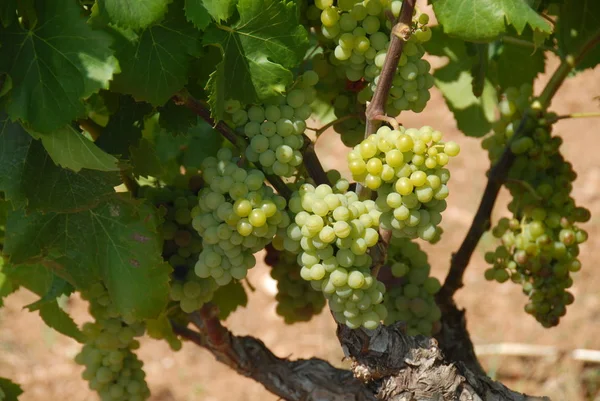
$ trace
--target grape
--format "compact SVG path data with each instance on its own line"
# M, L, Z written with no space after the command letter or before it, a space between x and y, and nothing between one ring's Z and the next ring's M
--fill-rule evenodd
M144 379L143 364L133 351L139 346L139 342L135 338L144 334L145 330L144 324L130 317L125 318L118 313L116 306L111 302L108 292L102 283L96 283L81 293L82 297L89 302L89 310L95 321L84 324L82 331L85 338L85 342L81 352L75 356L75 362L86 367L81 377L89 382L89 387L97 392L104 400L108 394L111 400L131 400L127 393L128 387L123 384L135 377L135 393L140 401L150 398L150 391ZM172 341L181 343L173 336Z
M361 326L372 329L378 326L386 314L382 304L385 289L383 284L375 281L370 272L371 257L366 253L369 246L374 246L378 240L376 228L380 220L373 201L360 201L354 192L346 192L348 188L347 181L340 179L335 188L325 185L315 186L303 183L293 195L289 204L291 212L295 214L295 220L285 232L284 239L280 241L291 253L301 248L297 261L301 267L299 273L300 277L322 293L328 301L335 318L339 322L353 328ZM362 299L361 308L346 305L346 299Z
M429 277L430 269L426 255L417 244L406 238L393 238L389 247L386 265L391 265L391 275L396 278L391 281L394 285L387 293L384 301L388 314L384 322L387 326L402 320L407 326L407 333L430 336L439 331L441 314L434 297L441 287L437 278Z
M315 71L307 70L300 76L295 88L289 91L285 97L281 96L270 99L263 105L253 105L244 110L248 117L249 121L238 124L231 114L230 121L239 133L249 138L249 145L246 149L245 154L249 161L260 164L266 173L287 177L292 176L303 160L300 150L304 144L303 134L306 129L305 120L309 118L312 113L310 105L316 98L314 86L319 82L319 76Z
M224 148L217 153L217 158L211 157L204 159L202 167L202 175L207 186L198 193L198 212L191 223L202 237L203 248L197 259L194 269L196 276L202 279L208 279L212 277L218 286L227 285L231 280L244 278L248 269L254 266L255 262L253 254L271 242L279 228L286 228L291 221L285 211L286 203L284 199L274 194L272 189L264 185L264 176L262 172L253 169L245 170L237 165L231 151ZM229 177L235 177L244 181L239 183L246 190L233 192L233 186L227 191L220 185L214 185ZM264 163L265 155L270 156L276 168L275 152L268 150L259 156Z
M382 213L382 227L391 230L395 237L419 238L431 242L439 238L440 231L437 227L440 221L436 214L445 208L445 198L449 195L448 188L441 178L448 182L447 171L437 164L428 166L422 163L417 163L414 157L424 154L451 157L457 156L460 150L458 145L453 142L442 143L442 134L427 126L418 129L401 127L396 131L384 126L379 129L376 134L370 136L354 148L348 155L349 169L356 181L363 182L369 188L377 191L378 197L376 204ZM451 155L444 153L448 149Z
M323 26L321 28L328 57L321 55L314 56L319 60L319 70L328 70L327 75L321 74L327 86L327 91L331 91L331 100L334 105L334 112L337 117L354 113L363 114L365 105L372 97L377 85L386 56L391 34L391 24L381 22L387 21L389 12L398 14L401 1L384 2L375 0L366 2L354 2L350 1L326 3L321 4ZM430 98L429 89L435 84L430 72L431 65L422 58L424 51L422 44L430 40L432 32L426 25L428 18L426 14L419 14L414 17L412 25L412 34L406 44L397 69L386 105L386 113L391 116L396 116L403 110L422 111ZM334 126L335 130L342 135L342 141L349 147L355 146L362 138L365 129L364 124L356 120L348 120ZM442 163L437 162L434 158L423 159L430 167L435 162L442 165L445 160L441 155ZM350 107L338 99L343 96L347 100L349 94L351 98ZM347 85L348 81L356 83L355 88L349 89Z
M501 114L500 119L494 126L494 133L483 140L482 146L487 149L491 161L495 163L507 145L517 156L508 173L510 180L505 183L513 198L508 207L513 218L502 218L492 230L494 236L501 239L502 244L493 251L486 253L485 260L492 266L484 272L486 279L501 282L511 281L522 285L523 291L530 299L524 310L533 316L545 327L555 326L566 312L566 306L573 302L573 296L567 290L572 284L571 273L581 270L581 264L577 257L579 253L579 244L587 240L587 235L575 223L587 220L590 211L576 206L570 192L576 175L559 150L561 139L551 135L553 115L544 110L532 111L532 89L530 85L525 85L520 88L508 88L499 105ZM518 138L513 139L516 129L525 113L529 113L529 122Z

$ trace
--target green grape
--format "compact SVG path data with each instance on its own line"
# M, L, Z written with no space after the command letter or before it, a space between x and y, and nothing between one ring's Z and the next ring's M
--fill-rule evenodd
M440 232L437 226L441 222L439 212L446 208L445 199L449 194L448 187L441 182L449 180L448 171L437 164L430 166L415 161L415 155L427 154L437 156L444 155L448 157L459 155L459 146L453 142L443 143L441 133L427 126L418 129L400 127L399 131L383 126L375 134L370 136L354 148L348 155L349 168L355 180L363 183L372 190L377 190L378 196L376 203L382 215L382 227L391 230L394 237L420 238L427 241L435 241L439 236ZM447 148L451 155L444 153Z
M295 220L285 232L285 238L279 242L291 249L301 249L297 261L301 268L298 275L315 289L319 290L328 301L335 318L339 322L353 328L361 326L371 329L377 327L385 317L385 309L381 305L385 288L372 277L369 268L372 261L367 252L369 246L374 246L378 240L377 228L379 221L373 201L359 201L356 193L348 192L348 182L341 179L335 189L327 185L320 185L315 187L310 184L304 184L294 193L290 202L290 211L296 214ZM347 305L344 300L352 298L361 299L360 309L352 304Z
M89 387L97 392L103 399L107 394L114 400L131 400L124 390L122 383L135 376L137 385L135 390L139 400L147 400L150 396L150 391L144 379L143 364L133 351L140 345L135 338L144 334L145 328L144 324L131 318L126 319L119 314L115 305L113 305L103 284L97 283L81 293L82 297L89 302L89 311L95 321L84 324L82 331L85 337L85 343L80 353L75 356L75 362L86 367L81 377L89 382Z
M192 221L192 225L202 237L203 248L194 266L194 271L197 278L214 281L218 286L226 285L234 279L238 280L244 278L248 269L254 266L255 260L252 254L263 248L272 241L278 229L288 227L290 219L285 210L286 200L275 194L271 188L264 185L265 175L257 170L246 170L237 166L236 161L231 152L222 148L217 154L217 158L209 157L204 160L202 171L206 187L198 193L198 213ZM226 192L222 186L214 186L214 183L227 177L237 179L245 190L233 192L233 186ZM267 149L260 157L264 163L266 157L270 157L276 165L275 152ZM185 309L190 309L195 301L187 301ZM214 212L216 200L218 203L216 216Z
M513 199L507 208L513 215L511 219L501 219L492 231L497 238L501 238L502 245L486 255L486 261L493 266L485 271L485 278L503 283L509 280L522 285L524 293L528 296L530 301L525 307L525 311L533 316L545 327L555 326L566 312L566 306L574 300L567 290L572 283L571 273L579 271L582 263L576 258L579 253L579 244L587 240L587 235L575 223L589 220L589 210L575 206L575 202L571 195L572 183L577 176L560 152L561 138L551 136L552 127L549 121L555 120L553 115L544 110L533 111L532 85L524 85L520 88L508 88L499 105L501 117L494 125L494 133L484 139L482 146L488 150L490 160L495 163L508 145L515 155L515 160L508 173L509 179L505 184ZM519 137L515 137L515 130L526 113L530 117Z

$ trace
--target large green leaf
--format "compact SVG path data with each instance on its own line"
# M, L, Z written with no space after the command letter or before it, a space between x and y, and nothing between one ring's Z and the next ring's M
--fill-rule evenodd
M496 64L497 80L501 87L505 89L509 87L518 87L524 83L532 83L539 74L544 72L545 68L545 56L542 50L524 47L510 42L504 41L498 55L493 59Z
M19 385L15 383L8 379L0 377L0 394L4 394L3 395L2 401L17 401L19 396L24 392Z
M98 281L102 281L107 287L113 301L122 314L140 319L157 317L166 305L168 298L169 267L161 257L162 243L157 232L158 218L153 208L116 196L111 200L103 203L94 209L72 214L36 213L25 215L21 210L9 213L6 230L7 234L4 252L13 264L41 263L80 289L88 287Z
M216 45L222 48L224 58L209 84L210 96L219 103L226 99L237 99L246 104L252 103L284 92L286 88L293 81L293 76L289 69L296 67L301 61L309 44L306 31L299 21L295 3L275 0L240 0L237 6L240 17L239 21L231 27L211 25L206 31L202 42L208 45ZM213 105L213 114L220 119L221 113L214 111L222 109Z
M564 55L574 54L578 54L589 40L600 35L600 2L596 0L565 0L561 6L556 29L558 34L558 39L559 47ZM596 44L581 61L578 67L580 69L593 68L600 63L600 47Z
M166 14L168 5L173 0L98 0L97 3L100 13L104 15L110 22L123 27L135 29L140 29L145 28L158 20Z
M56 0L52 1L36 0L35 4L38 20L37 24L30 30L22 28L20 24L13 24L5 29L0 28L0 43L2 43L2 57L0 57L0 69L10 73L13 85L7 110L12 119L21 119L29 123L34 130L41 132L52 132L85 112L85 107L81 100L102 88L107 88L110 81L119 68L110 46L110 36L100 31L94 31L86 23L85 18L76 2L69 0Z
M104 150L112 154L118 155L128 159L130 158L130 147L137 145L142 135L143 121L145 116L152 111L152 107L147 103L135 102L130 96L124 95L118 96L118 104L116 112L110 116L108 123L102 132L102 135L96 140L96 144Z
M108 154L70 125L67 125L54 131L50 134L40 134L33 131L28 132L37 139L41 139L42 144L54 162L58 165L72 170L78 172L83 168L102 171L119 171L118 161L115 157Z
M72 287L62 279L58 277L50 270L40 265L25 265L17 267L11 266L6 269L6 274L14 285L23 287L40 296L40 300L27 306L30 311L39 311L41 319L51 328L80 342L84 341L83 335L71 317L62 309L58 306L57 297L64 295L69 295L72 291Z
M497 102L497 94L491 81L487 78L483 80L483 87L481 97L476 97L473 93L472 59L467 52L465 44L462 40L451 38L446 35L439 28L435 28L432 40L426 44L426 50L433 55L448 58L448 63L434 72L435 83L442 93L449 108L453 113L459 129L468 136L481 137L491 130L491 124L495 117Z
M445 33L451 36L458 37L466 41L483 42L494 40L500 35L506 32L507 25L512 25L520 35L528 24L536 32L547 36L552 33L552 26L530 6L531 1L525 0L431 0L438 21L443 27Z
M12 24L16 19L17 0L3 0L0 4L0 23L6 27Z
M110 88L123 93L131 94L136 99L150 102L155 105L163 105L174 93L182 88L187 82L192 56L198 55L200 48L200 33L185 18L183 10L172 5L164 20L146 29L138 35L131 31L114 29L116 53L121 66L121 74L116 75Z
M83 170L79 173L59 167L52 160L40 142L35 140L23 130L20 124L10 122L5 115L0 114L0 172L0 191L4 191L7 199L11 201L15 209L27 206L28 210L33 210L63 212L81 210L92 207L102 200L101 199L114 193L114 187L121 182L117 173L88 170Z

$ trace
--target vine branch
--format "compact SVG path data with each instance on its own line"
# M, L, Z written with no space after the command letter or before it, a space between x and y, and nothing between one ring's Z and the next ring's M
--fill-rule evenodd
M331 185L331 184L315 151L315 144L305 135L303 135L304 144L303 149L303 162L307 172L317 185L324 184Z
M375 133L382 121L386 121L395 128L399 127L397 122L393 117L385 116L385 107L392 84L393 79L403 50L404 44L410 35L410 27L412 23L412 17L415 6L416 0L406 0L402 2L400 14L398 20L392 28L392 33L390 42L377 86L375 90L371 101L366 108L366 126L365 137Z
M212 126L226 139L239 149L243 151L247 146L245 139L236 134L234 130L223 121L219 121L217 122L212 118L210 110L207 104L194 98L187 93L180 92L173 96L173 101L178 105L183 105L192 111ZM287 199L289 199L291 195L291 191L279 176L267 174L263 171L267 180L278 192L282 196Z

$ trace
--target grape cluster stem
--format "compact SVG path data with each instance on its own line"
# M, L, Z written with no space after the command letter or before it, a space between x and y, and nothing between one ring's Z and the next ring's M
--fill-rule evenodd
M371 101L368 105L366 111L366 126L365 137L375 133L381 124L381 121L386 121L394 128L398 128L398 123L394 118L386 116L384 109L398 64L405 42L408 38L404 33L403 27L410 26L415 5L416 0L405 0L402 5L399 17L392 30L391 40L377 86Z

